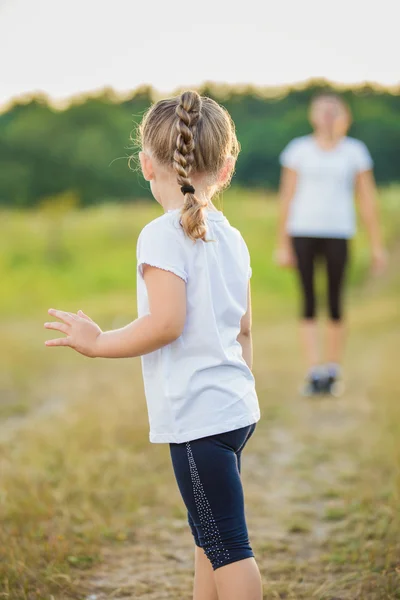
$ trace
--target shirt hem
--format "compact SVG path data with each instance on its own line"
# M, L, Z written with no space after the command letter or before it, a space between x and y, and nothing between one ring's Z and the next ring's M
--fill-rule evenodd
M298 231L289 230L286 231L290 237L300 237L321 238L344 239L350 239L354 236L356 232L323 232Z
M177 435L170 433L152 433L150 430L149 438L151 443L182 443L209 436L223 433L253 424L259 421L261 416L260 410L257 411L240 419L228 422L222 425L215 425L208 427L189 431L189 432Z

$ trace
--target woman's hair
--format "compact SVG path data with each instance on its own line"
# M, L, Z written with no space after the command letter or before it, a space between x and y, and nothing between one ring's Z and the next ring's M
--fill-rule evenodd
M344 99L341 95L333 91L320 91L315 94L312 98L310 102L310 111L315 105L315 104L321 100L327 99L336 101L345 111L350 122L352 119L352 115L350 107L348 103Z
M207 97L202 97L195 91L185 91L179 96L157 102L146 113L139 128L140 144L144 150L149 150L154 158L162 165L174 168L177 178L177 183L185 197L181 215L181 224L186 234L193 240L200 239L205 240L206 228L204 209L208 203L197 197L191 182L191 175L200 174L209 178L211 184L215 184L218 174L229 157L236 159L239 152L239 145L236 137L234 124L228 112L215 101ZM219 188L229 183L229 177Z

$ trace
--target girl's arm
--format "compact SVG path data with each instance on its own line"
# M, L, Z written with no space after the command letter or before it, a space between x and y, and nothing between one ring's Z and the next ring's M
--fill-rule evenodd
M250 369L252 369L253 359L252 334L251 332L252 328L252 320L251 297L250 282L249 280L248 289L248 297L247 310L245 314L241 320L241 327L240 332L237 338L242 347L242 351L243 357Z
M359 203L360 213L366 227L371 244L372 256L372 267L375 272L380 272L385 268L387 260L386 253L383 246L379 222L378 211L376 197L376 186L372 170L368 170L359 173L356 178L356 195Z
M278 238L277 261L280 266L289 267L294 266L295 262L294 255L291 246L290 240L286 230L286 225L288 217L290 204L294 196L297 182L297 174L295 170L287 167L282 167L281 174L279 192L279 211Z
M48 313L64 321L44 324L46 328L53 329L66 333L67 337L46 341L47 346L69 346L85 356L111 358L136 357L152 352L174 341L182 334L186 317L186 290L185 283L181 278L170 272L147 265L143 265L143 275L146 285L149 303L149 314L139 318L122 328L104 332L88 317L80 311L76 314L50 309Z

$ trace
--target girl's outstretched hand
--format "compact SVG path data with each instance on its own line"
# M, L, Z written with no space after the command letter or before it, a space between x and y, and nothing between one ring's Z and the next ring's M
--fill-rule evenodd
M53 316L61 320L63 322L46 322L43 326L47 329L51 329L59 331L67 335L65 337L53 339L45 341L45 346L68 346L85 356L92 357L96 357L96 343L98 338L102 331L98 325L89 317L79 310L77 314L49 308L48 313Z

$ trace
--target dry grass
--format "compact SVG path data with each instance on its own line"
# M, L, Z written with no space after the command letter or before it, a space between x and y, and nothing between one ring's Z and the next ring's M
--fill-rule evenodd
M12 600L67 600L94 595L99 599L115 597L180 600L190 598L192 567L192 542L185 520L185 512L174 480L167 445L149 445L147 417L138 361L110 361L85 359L62 350L51 353L42 348L42 307L35 294L30 314L21 321L9 308L2 324L5 340L1 350L4 390L11 394L2 405L0 433L1 486L0 491L0 596ZM243 473L251 538L263 577L266 600L333 600L392 600L400 597L400 519L398 510L400 490L400 426L399 381L397 364L400 318L398 307L400 284L395 261L390 278L353 289L349 318L351 331L347 355L347 386L345 396L339 400L303 401L296 392L301 373L295 329L293 297L282 304L292 310L293 318L283 321L274 300L263 305L267 285L275 280L271 264L267 278L262 279L262 226L248 218L243 227L249 233L253 225L255 264L255 370L263 418L244 455ZM130 314L128 289L94 300L100 290L82 286L88 304L110 324L114 314ZM275 289L276 298L283 298L292 285L285 274ZM238 208L235 214L238 222L245 216Z

